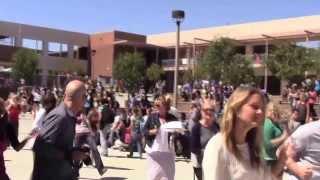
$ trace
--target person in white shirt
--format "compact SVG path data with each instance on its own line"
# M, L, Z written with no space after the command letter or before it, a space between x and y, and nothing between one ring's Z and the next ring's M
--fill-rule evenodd
M175 121L177 120L175 116L169 113L170 105L170 100L168 100L163 96L161 96L155 100L155 106L158 112L151 114L148 118L144 126L143 132L145 136L146 142L146 147L145 149L147 154L148 180L173 180L175 173L175 155L173 141L169 141L172 140L171 135L168 131L165 130L164 126L167 122L171 121Z
M43 122L45 118L45 117L50 111L56 107L56 99L53 93L47 93L42 97L39 110L36 113L34 121L32 125L32 130L33 132L38 131L42 128Z
M294 150L295 154L289 157L286 163L288 173L284 174L287 180L296 180L300 179L305 180L320 180L320 121L315 121L301 126L291 135L287 141L289 142L291 141L294 145Z
M262 130L265 114L265 104L264 97L260 90L250 87L240 87L231 95L227 103L221 124L221 131L210 139L205 149L202 167L203 169L204 180L270 180L281 176L285 161L287 160L289 152L292 152L292 144L283 147L280 151L278 161L270 167L265 164L261 156Z

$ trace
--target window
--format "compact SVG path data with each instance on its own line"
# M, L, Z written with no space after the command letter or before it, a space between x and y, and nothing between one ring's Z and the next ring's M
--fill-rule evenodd
M64 57L68 57L68 48L67 44L61 44L61 56Z
M77 45L73 46L73 57L74 59L78 59L79 50L79 46L75 46Z
M13 46L14 46L15 40L15 38L13 37L0 35L0 45Z
M64 57L68 57L68 48L67 44L65 44L54 42L49 42L48 45L48 54L49 56Z
M83 46L84 47L80 47L76 45L74 45L73 48L73 58L76 59L87 60L88 58L88 48Z
M22 46L25 48L27 48L35 50L40 54L42 52L43 48L43 42L41 40L25 39L25 37L22 41Z
M320 41L316 40L315 41L311 41L301 42L297 42L296 45L299 46L305 47L308 48L314 48L315 49L320 48Z
M42 69L36 69L36 74L38 75L42 74Z
M59 43L49 42L48 45L48 55L51 56L58 56L56 57L60 56L60 45Z
M265 52L265 47L266 49L265 45L257 45L253 47L253 53L260 54L264 54Z
M236 52L239 54L243 54L244 56L245 52L245 46L237 46L236 48Z
M86 47L80 47L79 50L79 59L86 60L88 59L88 48Z

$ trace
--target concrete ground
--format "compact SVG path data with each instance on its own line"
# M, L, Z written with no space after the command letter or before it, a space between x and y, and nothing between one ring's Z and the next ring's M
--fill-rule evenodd
M81 169L80 174L80 180L135 180L142 180L146 179L146 160L144 159L126 158L126 152L121 152L117 150L112 150L109 157L102 157L104 164L109 170L102 176L100 176L95 168L91 167L85 167ZM19 152L16 152L10 148L4 153L7 172L9 176L12 180L29 180L32 171L33 165L33 157L32 152L28 144L24 149ZM191 163L187 162L183 159L177 158L176 163L176 171L175 180L193 180L193 171ZM20 140L31 130L32 121L29 114L25 114L21 116L20 127Z

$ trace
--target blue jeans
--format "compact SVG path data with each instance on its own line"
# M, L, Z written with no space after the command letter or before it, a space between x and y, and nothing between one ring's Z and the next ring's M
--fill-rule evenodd
M131 142L129 148L130 152L129 156L132 156L133 154L135 144L137 146L137 150L139 153L140 159L142 156L142 137L141 139L142 135L139 133L132 133L132 137Z
M104 128L100 130L99 131L100 136L101 152L102 155L108 155L108 142L107 135L111 132L111 128L112 124L106 124Z

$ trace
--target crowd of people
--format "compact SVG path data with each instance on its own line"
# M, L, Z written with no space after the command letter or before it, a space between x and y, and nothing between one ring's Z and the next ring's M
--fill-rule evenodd
M58 88L19 88L17 93L11 93L6 101L0 99L0 179L6 180L10 178L6 175L3 153L9 144L18 152L30 138L36 139L33 146L34 164L31 180L54 179L65 180L78 179L82 165L94 165L101 176L107 171L100 156L109 156L109 149L113 148L126 151L128 159L134 156L134 152L138 151L138 158L142 158L145 152L147 163L147 178L151 180L165 179L173 180L175 175L175 157L181 155L185 158L191 160L195 177L199 180L244 179L274 179L283 177L289 179L307 179L314 180L320 178L320 148L319 144L320 128L316 113L312 114L316 103L318 94L316 88L310 84L307 91L298 89L296 85L292 85L283 96L290 104L291 110L288 116L284 116L285 112L260 89L244 85L237 87L222 85L222 83L205 83L205 88L198 87L197 83L185 85L181 94L191 104L190 111L180 112L171 105L171 98L158 90L152 102L144 91L132 94L124 107L120 107L114 92L105 88L101 82L96 82L87 79L83 81L73 80L66 84L65 90ZM34 118L32 130L20 143L18 139L19 133L19 114L25 111L32 111Z

